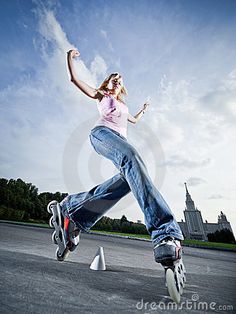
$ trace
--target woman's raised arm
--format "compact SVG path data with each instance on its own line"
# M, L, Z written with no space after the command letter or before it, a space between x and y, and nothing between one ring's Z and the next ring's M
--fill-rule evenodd
M71 82L75 84L84 94L94 99L99 99L102 95L94 88L90 86L84 82L80 80L76 77L75 69L74 68L73 59L80 56L80 55L79 51L75 50L69 50L67 53L67 63L71 78Z
M130 113L128 116L128 121L134 124L135 124L139 121L142 116L146 111L149 105L149 104L147 101L145 104L144 102L143 108L134 116L133 117Z

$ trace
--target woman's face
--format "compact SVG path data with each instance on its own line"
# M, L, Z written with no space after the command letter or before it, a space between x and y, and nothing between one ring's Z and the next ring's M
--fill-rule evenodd
M111 91L112 91L113 94L118 95L120 93L123 86L123 81L121 75L120 76L117 72L117 74L112 76L109 81L107 88Z

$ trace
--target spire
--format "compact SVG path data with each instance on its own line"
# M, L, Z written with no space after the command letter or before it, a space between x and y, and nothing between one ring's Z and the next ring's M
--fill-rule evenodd
M186 202L185 200L186 206L186 210L192 210L190 211L195 210L196 210L194 203L191 197L191 196L188 191L186 182L183 184L185 185L186 193Z
M218 223L223 222L228 222L225 214L224 214L221 210L220 215L218 215Z
M186 182L184 183L186 191L186 197L188 193L189 194L187 187L187 183Z

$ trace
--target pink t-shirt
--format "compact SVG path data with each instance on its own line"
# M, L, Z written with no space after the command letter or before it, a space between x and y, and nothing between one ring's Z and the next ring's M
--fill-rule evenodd
M98 110L100 114L100 118L97 122L95 126L105 126L116 131L126 138L127 136L127 132L128 116L129 112L128 111L128 107L123 103L117 100L109 94L105 94L101 101L97 103Z

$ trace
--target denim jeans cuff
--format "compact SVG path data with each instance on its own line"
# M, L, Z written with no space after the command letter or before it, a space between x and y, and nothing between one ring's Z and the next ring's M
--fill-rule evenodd
M78 221L77 219L76 222L73 218L73 214L71 215L69 215L69 219L74 222L75 225L82 231L86 233L89 233L90 229L89 229L85 227L79 222Z
M182 234L181 233L177 233L173 234L174 233L170 234L161 235L157 238L152 241L153 245L156 246L158 244L163 240L168 237L173 237L173 238L178 240L180 241L184 240L184 238Z

